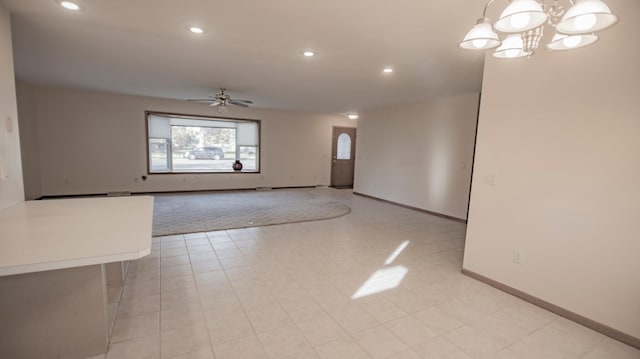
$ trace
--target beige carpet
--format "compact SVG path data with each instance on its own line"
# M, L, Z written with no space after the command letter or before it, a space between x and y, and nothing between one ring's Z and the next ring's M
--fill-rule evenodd
M158 236L239 228L328 219L345 215L351 212L350 207L326 194L311 190L288 190L223 192L188 194L156 195L154 206L153 235Z

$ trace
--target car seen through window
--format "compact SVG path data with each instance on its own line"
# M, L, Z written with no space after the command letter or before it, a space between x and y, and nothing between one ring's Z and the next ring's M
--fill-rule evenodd
M184 157L191 160L202 159L210 159L217 160L224 159L224 150L219 147L209 146L206 147L200 147L193 150L187 151L184 153Z

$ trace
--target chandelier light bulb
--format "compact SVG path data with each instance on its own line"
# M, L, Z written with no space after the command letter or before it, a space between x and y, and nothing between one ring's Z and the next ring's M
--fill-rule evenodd
M484 39L476 39L471 41L474 48L479 49L485 48L483 47L486 46L488 42L488 40Z
M508 49L510 50L505 50L505 56L508 58L515 58L519 55L521 50L519 49Z
M576 29L580 30L581 31L588 31L595 26L597 22L597 18L596 15L592 14L586 14L578 16L577 16L574 21Z
M512 34L507 36L500 47L497 48L493 56L497 58L509 58L509 59L529 56L531 54L523 50L524 43L521 35L517 34Z
M568 48L574 48L578 46L582 41L582 36L580 35L574 35L576 36L571 36L565 37L562 41L563 45Z
M522 29L526 27L529 23L531 20L531 16L527 13L519 13L514 15L513 15L510 20L511 26L515 29Z
M594 34L569 35L558 33L556 33L550 43L546 45L547 49L554 51L559 51L576 49L590 45L594 43L598 40L598 36Z

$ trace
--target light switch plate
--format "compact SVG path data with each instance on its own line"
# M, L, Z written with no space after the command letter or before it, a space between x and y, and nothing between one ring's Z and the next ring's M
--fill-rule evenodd
M13 121L11 116L7 116L5 119L5 128L8 133L12 133L13 131Z
M496 185L496 175L494 174L489 174L485 176L485 182L487 185L494 186Z
M6 168L3 164L0 164L0 181L4 181L8 178L8 174Z

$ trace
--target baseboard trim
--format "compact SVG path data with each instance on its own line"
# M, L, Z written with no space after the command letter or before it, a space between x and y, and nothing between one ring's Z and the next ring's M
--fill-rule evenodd
M372 199L391 204L405 208L425 213L436 216L445 218L463 223L467 223L467 220L460 218L440 213L423 209L392 201L373 196L354 191L353 194Z
M491 286L551 312L589 328L602 334L636 348L640 350L640 338L635 337L625 333L566 309L504 284L469 270L463 268L461 273Z
M250 188L240 188L218 189L187 190L172 190L164 191L142 192L131 192L130 195L146 195L178 193L195 193L218 192L229 192L252 191L259 190L259 187L252 187ZM104 197L108 196L108 193L91 193L89 194L79 194L57 195L43 195L36 200L57 199L87 197ZM311 185L307 186L298 186L276 187L268 187L273 190L282 189L293 189L316 188L316 185Z

